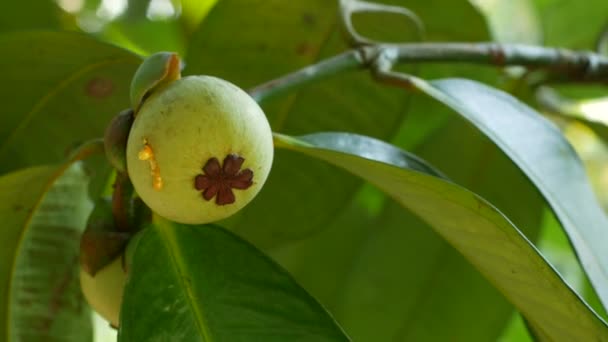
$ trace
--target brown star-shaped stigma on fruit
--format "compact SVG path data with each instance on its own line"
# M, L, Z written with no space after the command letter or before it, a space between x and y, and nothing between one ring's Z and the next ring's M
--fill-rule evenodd
M245 159L235 154L228 154L223 161L223 166L220 166L218 159L214 157L208 160L202 169L205 174L200 174L195 177L194 184L196 190L202 191L202 197L208 201L216 197L215 204L222 205L227 205L235 202L235 196L232 189L247 189L252 185L253 171L249 169L240 170Z

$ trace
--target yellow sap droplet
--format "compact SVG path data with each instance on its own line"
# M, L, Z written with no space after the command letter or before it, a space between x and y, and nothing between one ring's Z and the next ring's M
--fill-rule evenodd
M151 159L153 156L153 154L151 148L147 145L145 145L143 149L138 153L138 158L143 161Z
M152 177L152 184L153 188L157 190L161 190L163 186L163 183L159 168L155 158L153 150L151 146L145 138L143 141L144 146L138 153L138 158L143 161L148 161Z

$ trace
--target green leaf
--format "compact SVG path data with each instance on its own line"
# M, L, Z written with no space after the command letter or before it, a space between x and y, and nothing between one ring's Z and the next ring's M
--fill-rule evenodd
M388 163L386 159L369 153L362 155L353 154L340 143L342 136L312 135L298 138L276 135L275 143L280 147L304 153L342 167L372 183L429 224L445 239L455 247L515 305L535 327L541 329L546 336L556 340L600 340L608 338L608 327L586 306L511 222L487 201L463 188L450 182Z
M87 191L88 178L81 164L77 163L71 166L30 168L0 177L0 215L3 219L3 233L0 251L0 293L5 297L0 299L3 304L0 308L0 339L12 341L86 341L92 338L90 312L81 295L78 274L78 249L80 236L92 207Z
M556 126L536 112L510 95L473 81L460 79L447 79L428 82L418 79L413 79L415 86L422 91L456 111L478 128L501 148L538 188L559 219L578 255L581 262L604 305L608 305L608 240L606 233L608 221L597 200L589 183L583 166L575 151Z
M496 340L513 310L504 297L465 260L460 253L449 245L426 224L392 201L383 201L382 196L366 189L319 234L267 251L278 261L309 291L328 309L353 340L370 341L443 341L450 340L483 342ZM528 191L533 186L520 184L521 172L512 166L506 157L488 155L487 146L482 146L483 163L478 167L482 172L477 173L472 184L486 193L509 204L509 197L495 188L484 187L484 178L492 179L491 175L499 175L508 189L518 193L518 199L505 207L516 214L518 221L527 224L527 233L534 237L537 224L516 209L534 211L535 205L530 206ZM460 137L457 142L470 146ZM466 150L476 158L475 151ZM332 194L320 189L327 197Z
M51 0L35 0L27 2L11 1L6 1L2 3L2 9L0 12L0 32L7 31L27 30L38 29L56 29L60 27L60 16L61 12L55 1Z
M59 162L70 148L85 140L102 136L106 125L120 110L129 107L129 82L140 61L139 57L120 49L103 43L81 34L52 32L20 32L0 35L0 46L4 47L0 58L0 73L5 81L0 86L0 100L4 107L0 119L0 173L28 166Z
M122 305L119 341L140 341L156 339L160 336L171 336L171 340L209 341L347 341L348 339L323 308L282 269L254 247L220 227L183 225L158 220L144 231L136 246Z
M381 325L383 340L441 341L450 340L473 341L488 341L497 339L513 312L513 306L453 248L431 231L428 225L399 210L394 204L388 204L383 213L368 225L367 236L349 265L345 267L347 279L336 292L345 294L328 306L340 323L353 338L373 339L374 328ZM540 229L544 200L517 167L490 141L459 117L453 115L449 109L427 97L414 96L410 99L406 118L394 143L419 155L441 170L457 183L484 197L510 218L531 241L535 241ZM445 65L421 65L419 75L424 78L453 77L457 75L491 84L501 84L499 70L467 66ZM373 305L373 314L366 314L363 309ZM399 246L394 240L404 240ZM326 251L326 257L336 255ZM381 111L370 115L382 115ZM373 268L374 276L368 276Z
M447 243L426 224L392 201L387 201L377 214L367 206L368 191L364 191L345 211L337 216L334 222L319 234L269 251L290 273L328 309L353 340L404 341L443 341L450 340L483 342L496 340L513 310L504 297L463 258L461 254ZM473 330L468 322L475 322Z
M547 207L544 228L542 234L537 245L541 252L557 270L571 287L592 307L596 313L606 321L608 317L605 310L587 278L571 245L561 225L551 210Z
M313 237L301 248L305 250L297 267L286 267L314 296L319 296L317 289L331 287L334 281L339 284L330 290L334 298L322 302L332 313L352 338L358 340L370 340L441 341L454 339L462 341L492 341L497 339L513 311L512 305L456 251L424 223L389 202L377 218L365 222L362 230L365 237L354 241L357 250L350 255L347 245L356 226L341 227L341 222L328 226L322 237ZM430 161L457 183L484 197L500 209L531 241L535 241L542 224L541 220L544 201L535 188L514 164L491 142L470 125L441 104L429 98L417 96L410 100L410 108L399 143ZM350 261L332 269L325 260L336 257L337 254L349 254ZM462 73L463 69L445 68L431 76L443 75L452 71ZM312 255L317 255L319 261L305 265ZM430 133L421 134L420 129L431 125ZM470 72L469 77L479 77L484 74ZM300 269L309 271L300 276ZM486 82L492 82L492 78L487 76Z
M606 13L608 13L608 2L601 0L589 0L585 1L571 0L533 0L537 10L540 15L543 31L545 45L587 50L593 49L599 34L606 23Z
M398 257L408 256L403 263L423 279L414 286L410 280L408 287L412 287L410 302L416 300L417 309L410 309L400 324L406 340L429 340L442 341L451 339L449 332L454 331L454 338L465 341L485 341L496 340L512 313L514 308L490 283L478 274L458 252L442 241L439 236L423 232L429 225L411 221L394 214L378 223L393 231L407 227L407 232L401 233L408 241L405 247L421 251L413 257L396 249L393 253ZM544 201L535 188L516 166L489 140L463 119L453 114L450 109L427 97L415 97L412 101L415 106L410 116L417 116L421 120L436 121L437 117L448 116L447 123L411 150L447 174L456 183L476 193L489 201L508 217L526 236L530 241L535 241L541 228ZM421 258L435 261L424 269L416 265ZM385 302L395 305L396 300L387 295ZM405 133L415 132L415 126L407 129ZM403 283L413 275L403 275ZM473 323L476 329L467 329ZM401 268L394 266L394 273ZM397 299L404 302L407 297ZM437 318L437 313L441 313L441 318ZM360 272L363 278L363 268Z

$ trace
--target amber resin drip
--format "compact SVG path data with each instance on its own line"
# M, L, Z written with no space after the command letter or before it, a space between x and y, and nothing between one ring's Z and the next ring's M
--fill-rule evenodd
M163 183L158 164L155 158L153 150L151 146L145 138L143 141L144 147L139 151L138 156L139 160L148 161L151 173L152 179L152 185L154 189L158 190L162 190Z

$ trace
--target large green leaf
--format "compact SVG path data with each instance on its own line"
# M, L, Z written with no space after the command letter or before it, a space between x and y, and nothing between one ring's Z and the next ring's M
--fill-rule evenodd
M269 251L283 265L328 308L353 339L367 340L442 341L452 339L467 341L483 341L496 340L511 314L512 307L461 255L422 222L389 201L385 206L372 202L374 208L370 214L368 193L357 199L320 234ZM431 158L459 182L480 192L501 206L532 240L538 234L541 197L510 160L466 124L457 120L452 120L416 150ZM420 107L420 115L430 121L437 115L450 115L449 110L438 108L430 102ZM498 185L493 181L497 176L502 180ZM477 322L472 330L469 322ZM412 128L421 127L412 122ZM407 144L416 145L411 139ZM320 189L325 195L332 195Z
M398 336L403 340L429 340L442 341L453 337L464 341L488 341L497 339L512 313L512 307L497 290L475 271L461 255L435 234L428 232L429 226L400 212L392 204L372 226L386 227L379 232L370 233L369 246L361 249L366 254L353 259L355 278L349 285L356 282L369 283L368 289L381 288L381 280L371 281L366 279L365 274L369 269L371 261L359 261L363 259L385 260L393 257L403 261L401 266L414 270L420 279L412 280L413 275L394 272L400 268L396 265L391 268L390 263L379 261L374 269L383 271L395 283L406 289L399 297L388 291L378 290L375 305L400 313L401 321L384 319L387 335L392 331L402 331ZM408 114L395 143L421 156L446 174L457 183L486 198L510 218L530 240L535 241L541 226L544 201L535 188L514 164L491 141L460 117L454 116L450 109L427 97L416 96L411 99ZM464 67L445 66L421 69L425 78L443 77L452 73L481 80L488 83L496 82L496 75L490 70L477 70ZM401 249L376 247L374 240L384 234L390 239L391 234L407 235L407 242ZM373 328L369 318L364 318L362 313L357 323L353 318L350 323L339 321L354 338L353 326L359 330L371 332ZM346 312L349 307L364 304L363 296L357 296L353 290L342 306ZM437 260L432 266L419 267L419 260ZM411 257L405 250L418 250L416 257ZM436 293L447 294L444 301ZM466 329L471 324L476 324L476 329ZM434 319L440 311L442 320ZM403 226L408 227L407 232L403 232ZM460 299L456 303L450 297ZM336 312L336 316L339 320L342 316ZM472 322L485 322L480 325ZM375 320L380 315L373 315Z
M218 3L208 15L195 35L187 56L185 74L203 73L219 76L245 88L258 84L340 52L347 48L338 21L338 1L315 0L281 1L224 0ZM262 192L239 218L226 224L230 228L260 247L271 247L287 241L305 237L325 228L337 211L341 211L361 185L360 181L343 173L337 173L330 167L321 163L278 151L271 175ZM364 72L351 72L302 90L290 96L265 104L265 109L274 131L298 134L321 130L348 130L388 140L392 138L407 109L408 99L402 91L378 85ZM457 7L452 0L430 3L426 1L410 1L406 4L419 14L426 23L429 39L438 40L448 39L483 40L487 37L483 19L467 1L459 1ZM376 28L363 25L359 28L366 33L391 31L391 26ZM247 222L259 222L262 229L251 231ZM454 7L451 13L435 10L443 5ZM333 194L329 197L310 188L326 189ZM238 22L240 25L226 25L227 20ZM404 5L399 0L383 2ZM469 25L457 25L463 19Z
M254 247L218 226L196 226L175 224L167 221L159 220L146 229L136 245L125 291L121 313L120 341L140 341L155 340L163 336L178 341L347 341L348 339L325 310L282 269Z
M28 2L14 1L4 1L0 13L0 32L7 31L27 30L38 29L57 29L60 25L60 10L55 1L51 0L33 0Z
M90 340L92 335L90 312L81 295L78 276L78 249L80 237L92 205L87 196L88 177L79 163L68 168L46 167L31 168L0 177L0 216L3 220L3 227L0 251L0 293L4 296L0 300L0 335L2 340L15 341L81 341Z
M432 100L421 97L411 101L418 106L415 115L430 120L435 116L450 116L446 125L434 133L413 150L444 172L458 184L478 194L488 200L507 216L531 241L535 241L541 228L544 201L535 188L510 159L503 154L495 145L462 119L454 115L440 103L432 104ZM404 340L411 336L413 340L425 340L427 336L439 341L450 339L449 335L442 327L442 321L433 320L437 312L442 312L442 319L465 341L484 341L495 340L511 315L512 307L492 285L478 276L460 254L433 234L424 234L423 229L430 229L427 225L412 223L407 225L412 238L428 240L428 249L425 244L408 243L409 248L421 248L420 256L436 260L436 266L420 270L419 274L427 280L416 288L414 298L422 298L416 312L408 312L410 320L404 322L408 334ZM461 322L485 322L476 329L466 329ZM395 215L389 226L394 230L404 226ZM449 293L443 302L435 296L435 292ZM459 298L457 302L449 301L450 296ZM418 256L411 259L409 264L415 264ZM429 327L428 321L434 322Z
M121 110L129 106L128 91L130 80L140 61L137 56L84 35L72 33L38 32L0 34L0 46L4 47L0 59L0 73L4 80L0 86L0 101L4 105L0 119L0 173L31 165L59 162L70 148L84 140L102 136L107 122Z
M608 338L608 328L603 321L592 312L568 286L513 224L493 206L480 197L450 182L401 167L396 163L383 157L380 150L377 154L366 153L359 156L355 150L344 148L342 135L323 134L295 138L276 134L276 146L301 152L337 165L369 181L427 222L445 239L454 246L511 301L544 336L556 340L603 340Z
M601 0L588 0L584 1L574 0L534 0L542 24L544 40L546 45L564 47L587 50L593 49L599 35L607 20L608 6L608 2Z
M456 111L477 127L500 147L513 160L538 188L554 211L568 235L583 265L605 306L608 304L608 239L606 233L608 226L608 221L597 200L589 183L583 166L575 151L563 136L557 127L532 109L507 94L474 81L459 79L448 79L429 82L414 78L416 87Z
M488 341L497 339L513 312L512 307L496 289L475 271L459 252L429 230L428 225L405 214L390 203L384 213L371 225L382 229L372 231L351 266L350 276L341 291L349 293L336 308L329 306L344 327L355 338L358 333L371 335L375 325L383 324L386 339L442 341L455 339L465 341ZM510 218L530 240L535 241L541 228L543 200L534 187L509 159L489 140L460 118L453 116L450 110L428 98L415 96L410 101L406 118L394 143L421 156L448 175L457 183L486 198ZM421 65L419 75L427 79L457 75L497 85L500 69L448 65ZM512 27L508 35L498 31L502 22L490 22L494 36L499 33L501 39L515 39L518 35ZM406 238L403 247L383 248L380 241L391 241L398 236ZM360 308L373 304L382 315L365 315ZM497 6L499 2L515 10L518 4L502 1L493 1ZM376 276L372 278L365 276L373 266ZM400 266L412 270L412 273L399 273ZM401 260L402 264L392 264L386 260ZM397 297L396 292L399 287L405 290ZM374 292L373 301L365 297ZM341 312L358 313L342 316ZM466 328L475 323L475 330ZM419 260L426 260L422 267Z
M320 234L270 251L271 255L282 263L306 289L310 291L324 304L353 339L364 341L443 341L452 339L462 341L487 341L496 340L513 309L503 298L466 260L427 225L390 200L378 209L369 209L369 191L365 191ZM468 322L476 322L473 330Z

